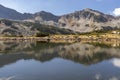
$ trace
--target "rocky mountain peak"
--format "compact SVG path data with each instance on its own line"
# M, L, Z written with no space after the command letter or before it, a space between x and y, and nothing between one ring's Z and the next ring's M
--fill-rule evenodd
M82 10L84 11L94 11L92 9L88 8L84 9Z
M41 12L37 12L33 15L39 16L46 15L54 15L52 13L44 11L39 11Z
M92 9L87 8L85 9L84 9L80 11L76 11L76 12L65 15L62 16L62 18L71 19L75 19L80 20L81 19L90 20L94 22L106 22L110 20L110 18L108 18L113 16L108 15L110 16L107 15L96 10L92 10Z
M58 16L51 14L53 13L43 11L39 11L41 12L38 12L32 15L36 18L37 17L41 18L46 21L53 21L57 22L59 18Z
M88 12L93 13L97 15L97 14L101 15L99 14L103 14L103 13L96 10L90 9L91 8L88 8L84 9L80 12Z
M62 16L59 20L59 25L62 27L68 28L75 31L84 32L88 32L96 30L100 30L103 29L104 25L106 29L110 29L108 28L111 27L111 29L115 28L115 25L119 23L111 23L116 19L115 17L111 15L105 14L96 10L92 10L92 9L87 8L85 9L84 9L80 11L76 11L76 12L65 15ZM119 27L119 26L120 25L116 26Z

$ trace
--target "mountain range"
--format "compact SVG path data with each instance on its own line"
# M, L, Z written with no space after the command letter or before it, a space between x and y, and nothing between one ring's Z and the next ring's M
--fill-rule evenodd
M58 28L62 28L71 30L75 32L89 32L99 30L110 30L119 29L120 27L120 17L116 17L112 15L102 13L102 12L95 10L89 9L89 8L81 10L82 11L76 11L72 13L59 16L53 14L49 12L42 11L34 13L35 14L30 13L26 13L22 14L22 13L16 11L16 10L4 7L5 6L0 5L0 18L3 19L10 19L8 20L15 22L13 21L17 21L17 23L21 22L26 23L40 24L44 25L53 26ZM3 30L5 26L3 22L1 22L0 25L0 26ZM19 26L15 23L11 24L18 27L17 28L21 27L19 23ZM2 30L0 30L0 33L2 33ZM20 31L18 28L17 34L19 30L20 33ZM22 26L24 26L23 24ZM13 29L12 31L14 31Z

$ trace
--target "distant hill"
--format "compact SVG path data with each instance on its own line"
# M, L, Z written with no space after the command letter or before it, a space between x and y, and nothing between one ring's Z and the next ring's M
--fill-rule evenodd
M54 15L51 13L43 11L37 12L35 14L27 13L22 14L22 13L16 11L16 10L4 7L5 6L0 5L0 18L10 19L17 20L23 20L30 19L39 20L41 19L37 17L42 17L40 18L46 21L51 21L52 20L56 22L58 21L59 17Z
M25 13L23 14L16 11L16 10L4 7L5 6L0 5L0 18L10 19L17 20L23 20L28 18L32 18L32 14L31 14L27 13L29 14Z

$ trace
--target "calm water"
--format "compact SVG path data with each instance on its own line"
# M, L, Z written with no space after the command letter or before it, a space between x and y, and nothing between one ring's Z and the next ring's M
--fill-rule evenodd
M0 42L0 80L120 80L120 49L119 44L110 45L95 43L74 43L70 44L66 43L53 43L29 42L19 42L21 43L13 42Z

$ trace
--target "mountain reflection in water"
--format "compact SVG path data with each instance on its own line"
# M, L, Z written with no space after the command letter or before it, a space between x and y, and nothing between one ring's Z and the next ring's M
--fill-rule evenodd
M101 47L92 45L90 44L74 43L74 44L54 43L45 43L37 42L33 43L23 42L19 43L9 42L4 42L6 43L1 43L0 46L1 46L0 51L1 55L0 53L0 66L6 65L6 64L14 62L21 59L33 59L43 62L51 60L57 57L57 58L61 58L70 60L76 62L86 65L94 64L100 62L104 60L109 59L116 57L116 58L120 58L120 49L118 48L113 48L111 47L107 48L102 48L102 46ZM104 44L103 46L104 47ZM7 62L4 62L5 61Z
M1 71L1 68L4 68L5 66L7 66L7 65L11 65L11 64L18 64L16 62L18 62L22 60L34 60L42 63L53 61L55 60L58 59L58 62L60 63L59 61L59 58L62 63L63 60L67 60L67 61L70 61L68 62L69 63L69 62L74 62L74 64L77 64L77 65L80 64L82 67L89 68L90 67L91 70L93 70L93 72L91 71L91 73L90 73L92 75L93 72L98 72L96 74L94 74L94 78L93 77L90 77L90 75L88 77L87 74L87 70L85 70L86 71L86 73L82 71L83 72L83 74L81 73L82 76L84 74L83 78L81 77L81 79L83 79L86 80L90 78L91 80L105 80L108 79L108 80L119 80L120 79L120 77L119 77L120 75L117 74L120 73L120 72L118 72L120 70L119 68L120 68L120 49L118 45L117 47L113 47L109 45L105 45L105 44L99 44L99 43L45 43L45 42L20 42L18 43L18 42L0 42L0 71ZM110 71L105 72L103 71L104 74L108 74L109 72L113 71L113 74L110 73L111 76L109 77L108 76L105 76L105 75L103 76L103 74L101 74L103 72L99 73L99 69L102 70L101 67L103 68L107 68L108 67L109 70L111 67L109 66L110 64L113 64L111 65L113 67L113 66L116 67L115 69L115 71L112 70ZM65 79L69 79L68 77L70 77L70 75L68 75L66 76L67 78L65 78L62 76L63 78L60 79L66 80ZM80 79L77 75L76 79L74 78L72 79L72 78L70 80L77 80ZM102 66L100 65L100 66L98 66L99 65L99 63L101 63L105 65L103 65ZM105 64L106 62L104 62L109 60L109 62L107 62L108 65ZM91 67L96 66L96 69L94 69ZM4 75L0 74L0 77L2 77L3 76L4 77ZM28 78L20 79L19 80L24 80ZM52 80L50 78L45 80ZM85 78L85 73L87 77ZM14 76L14 75L9 75L9 76ZM62 69L62 68L59 68L59 69ZM33 71L33 74L34 74L34 71ZM77 69L78 67L76 67ZM94 71L94 70L96 70L96 71ZM75 73L73 72L73 74ZM37 77L39 77L38 75ZM107 79L106 77L108 77ZM53 63L52 64L54 65ZM55 79L55 78L52 78ZM69 66L69 64L68 65ZM88 70L89 71L89 69ZM88 73L89 74L89 72Z

